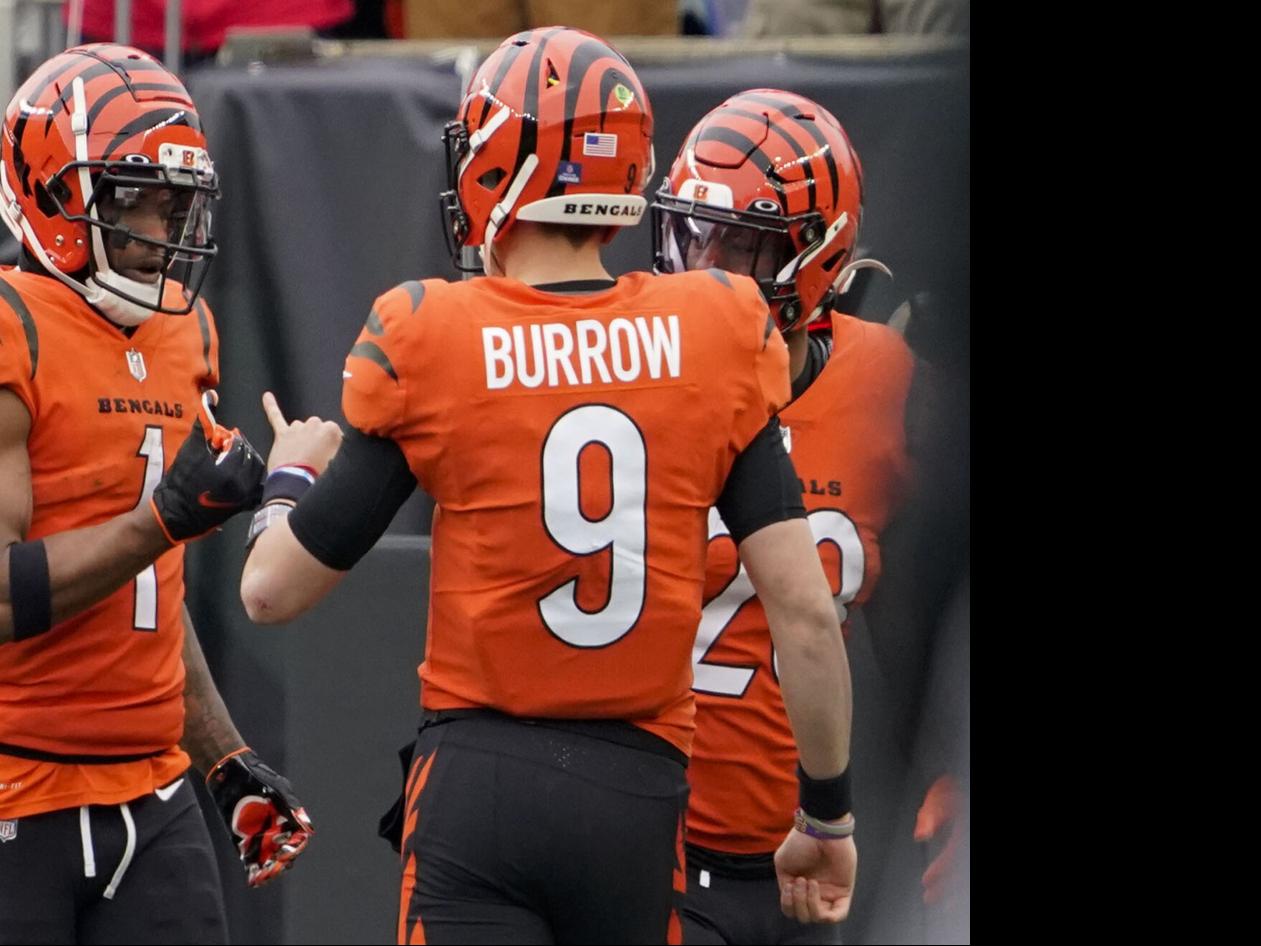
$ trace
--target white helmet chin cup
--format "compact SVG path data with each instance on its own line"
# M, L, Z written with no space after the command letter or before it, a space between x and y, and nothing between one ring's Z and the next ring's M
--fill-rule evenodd
M110 269L98 271L87 278L87 291L84 298L120 326L131 327L140 325L151 317L159 303L159 284L150 284L130 279ZM122 298L113 289L145 301L144 305Z

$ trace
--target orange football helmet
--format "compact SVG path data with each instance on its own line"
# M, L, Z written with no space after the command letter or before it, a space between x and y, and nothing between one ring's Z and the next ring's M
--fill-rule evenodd
M600 226L633 225L641 221L647 203L642 193L654 171L652 109L638 77L626 59L603 39L578 29L547 27L521 32L505 40L480 66L467 89L456 119L446 125L444 136L448 168L448 188L441 196L444 232L457 269L478 272L460 261L460 250L467 246L481 247L484 259L516 220Z
M862 216L862 166L843 128L829 111L803 96L779 90L753 89L734 96L705 115L691 131L653 202L654 265L658 272L673 272L714 266L756 278L781 331L802 327L828 312L857 269L868 265L889 271L876 260L852 260Z
M177 314L190 312L217 249L211 236L210 203L220 192L197 110L182 82L149 54L129 47L102 43L75 47L48 59L17 91L6 109L0 139L0 215L21 244L48 271L122 325L137 325L156 311ZM154 284L132 279L111 268L105 246L124 247L130 241L148 244L161 252L160 276ZM166 239L156 239L131 231L120 221L121 213L153 188L169 191L165 205Z

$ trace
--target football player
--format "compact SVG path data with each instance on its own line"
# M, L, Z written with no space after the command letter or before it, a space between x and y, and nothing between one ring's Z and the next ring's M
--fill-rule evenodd
M238 846L251 885L263 884L286 867L306 843L311 826L290 785L245 746L214 687L184 602L184 545L259 502L265 466L245 437L212 421L219 348L213 315L198 291L216 248L210 234L210 206L220 190L195 106L181 82L149 55L128 47L100 44L72 48L49 59L20 87L6 110L0 142L0 214L21 244L19 267L0 273L0 711L0 943L226 942L227 932L217 866L189 778L189 761L203 773Z
M859 269L882 264L854 257L862 213L862 167L845 131L830 111L803 96L772 89L753 89L734 96L704 116L690 132L652 206L655 265L664 274L718 267L755 278L790 353L792 401L780 414L786 444L800 478L807 521L840 613L868 599L881 571L879 536L907 485L909 471L904 419L914 360L902 337L890 328L841 313L838 298ZM802 927L766 905L777 889L774 852L792 821L798 754L779 681L778 653L767 622L770 613L741 563L721 509L710 511L705 605L692 655L697 708L687 821L689 886L683 916L686 943L839 943L839 924Z
M784 838L786 908L814 919L838 919L848 908L856 865L847 771L851 695L843 640L775 413L789 399L788 354L754 280L713 270L660 277L640 271L612 279L601 260L601 245L645 216L644 188L653 172L652 111L635 70L609 43L583 31L554 27L521 32L504 41L477 70L446 136L451 187L443 196L457 266L464 248L477 248L486 275L454 284L437 278L406 283L378 297L344 365L343 408L352 428L325 471L318 473L337 436L316 423L287 424L270 394L264 402L276 434L241 595L251 619L286 622L320 600L372 545L418 482L436 499L425 660L420 669L423 721L404 795L399 942L680 942L676 897L684 888L683 828L693 713L690 654L700 611L708 510L717 504L768 611L802 762L799 826Z

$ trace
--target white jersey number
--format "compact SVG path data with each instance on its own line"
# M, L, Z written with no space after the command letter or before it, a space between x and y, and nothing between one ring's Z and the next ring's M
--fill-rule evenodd
M753 667L723 665L705 662L705 658L743 606L755 597L755 592L742 562L737 573L725 589L704 607L693 650L694 690L715 695L742 697L757 670ZM857 528L850 518L838 510L816 510L809 514L808 521L817 545L831 543L839 547L841 563L840 593L836 596L841 620L845 620L845 605L854 600L861 588L865 565L865 555ZM716 509L710 509L709 541L730 533ZM778 656L772 648L774 672L778 678Z
M555 636L574 647L591 648L607 646L622 638L638 621L646 595L646 444L639 429L627 414L606 405L585 405L567 412L554 423L545 440L542 453L542 492L544 524L552 541L572 555L587 556L610 550L610 575L606 605L597 611L586 611L577 603L577 579L572 579L539 600L538 607L544 623ZM587 519L581 507L579 461L582 450L594 445L607 449L611 462L611 507L603 519Z
M143 439L136 456L146 457L145 473L137 509L147 503L164 472L163 432L160 426L146 426ZM137 630L155 631L157 627L157 582L155 565L151 564L136 575L135 583L133 628Z

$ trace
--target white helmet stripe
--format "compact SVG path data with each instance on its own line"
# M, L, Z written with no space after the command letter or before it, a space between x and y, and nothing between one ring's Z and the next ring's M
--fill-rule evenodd
M530 154L526 158L504 197L491 211L487 225L484 246L487 253L499 228L508 217L539 163L537 154Z
M485 124L470 136L468 153L461 162L458 172L457 180L461 179L468 165L490 138L507 120L510 116L510 109L506 106L500 108Z
M700 172L695 162L695 149L688 147L685 152L685 159L689 170L694 178L702 179Z
M74 135L76 161L86 162L90 159L87 142L89 124L84 85L82 77L77 77L73 80L72 87L74 109L71 115L71 128ZM88 229L93 253L98 271L109 271L109 265L99 228L89 225ZM90 172L86 166L81 166L78 170L80 190L87 214L93 220L99 220L95 206L88 206L92 192Z

